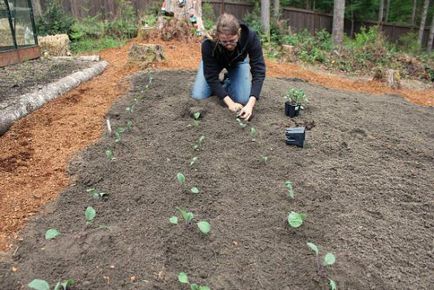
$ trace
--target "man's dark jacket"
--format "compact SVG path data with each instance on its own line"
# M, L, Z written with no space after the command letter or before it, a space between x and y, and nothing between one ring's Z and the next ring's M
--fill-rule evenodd
M219 74L224 67L229 71L235 66L237 62L243 61L248 56L249 56L252 78L252 84L250 96L254 96L258 100L265 77L265 64L260 41L255 31L253 31L245 25L241 23L241 35L234 53L231 55L217 40L205 39L202 44L202 56L204 67L204 75L207 82L210 86L213 93L222 99L229 95L224 88L219 80Z

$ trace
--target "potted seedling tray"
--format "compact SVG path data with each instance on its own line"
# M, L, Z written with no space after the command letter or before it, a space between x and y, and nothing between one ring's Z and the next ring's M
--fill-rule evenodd
M293 128L287 128L285 134L286 140L286 144L289 145L294 145L298 147L302 147L304 146L305 134L305 127L297 127Z
M290 88L287 93L284 97L286 99L285 106L285 115L291 118L298 116L300 112L303 107L303 104L307 102L307 98L303 90L302 89L298 89Z

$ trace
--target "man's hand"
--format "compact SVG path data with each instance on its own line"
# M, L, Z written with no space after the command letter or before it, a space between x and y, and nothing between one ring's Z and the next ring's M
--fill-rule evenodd
M229 110L233 112L237 112L243 109L243 105L239 103L234 102L229 96L226 96L223 100L228 107Z
M241 118L247 121L251 118L256 101L256 98L254 97L250 97L248 102L240 111L238 115Z

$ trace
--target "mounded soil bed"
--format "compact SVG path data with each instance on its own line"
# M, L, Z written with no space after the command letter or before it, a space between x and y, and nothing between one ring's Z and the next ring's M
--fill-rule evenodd
M69 75L73 73L92 66L94 62L73 59L69 60L52 58L54 59L42 59L33 60L22 63L0 68L0 93L0 102L8 101L13 99L18 96L31 92L45 85Z
M132 120L132 129L123 133L120 143L106 134L101 140L74 158L68 167L74 181L59 197L27 225L15 250L0 262L0 289L16 289L36 278L44 279L53 284L59 280L71 278L77 280L76 289L180 289L177 272L186 272L193 283L207 284L213 289L317 289L321 286L315 268L315 258L306 246L308 240L320 246L323 253L330 251L336 254L337 261L330 271L330 277L337 281L339 289L429 289L434 284L432 243L434 222L432 194L434 190L434 109L413 105L398 97L369 95L336 91L303 82L272 78L267 79L253 119L245 129L239 128L234 115L213 99L197 102L188 98L195 73L166 71L153 74L153 82L147 91L148 75L140 72L133 77L133 87L128 95L119 100L109 112L114 130ZM291 120L284 116L282 95L289 87L303 88L310 98L309 104L299 117ZM212 224L212 232L207 236L202 235L195 225L170 225L168 218L177 213L175 207L184 207L195 213L195 221L206 219ZM308 125L305 148L287 146L284 141L285 128ZM289 210L308 214L305 222L299 229L291 229L286 220ZM189 113L191 107L200 107L206 110L199 126L195 127ZM86 225L84 209L92 205L98 214L92 224ZM54 240L46 241L43 236L48 228L57 228L62 234ZM295 199L289 199L283 183L288 179L294 182ZM90 187L109 194L107 198L95 199L86 191ZM177 183L176 174L181 171L186 175L186 188ZM202 134L206 139L198 152L192 146ZM104 153L110 147L116 159L110 162ZM250 126L256 127L258 133L253 142L249 132ZM131 114L125 110L133 103L134 98L140 99ZM196 195L188 191L195 185L202 191ZM190 168L189 163L193 156L199 157L197 163ZM261 154L269 158L265 164L260 161Z

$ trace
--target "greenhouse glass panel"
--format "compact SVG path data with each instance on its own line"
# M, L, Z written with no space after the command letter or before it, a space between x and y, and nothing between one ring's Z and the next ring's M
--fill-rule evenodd
M7 50L14 49L15 47L11 28L11 24L9 20L9 10L7 9L6 2L2 0L0 0L0 51L3 50Z
M15 35L17 44L19 46L35 45L35 39L32 18L33 20L32 10L30 5L29 0L15 0L13 1L9 0L10 9L12 17L13 26L15 31Z

